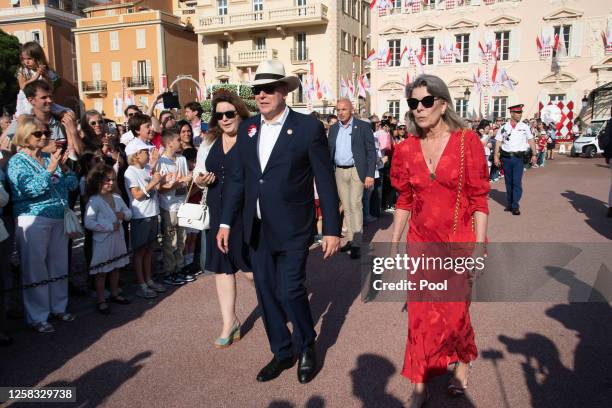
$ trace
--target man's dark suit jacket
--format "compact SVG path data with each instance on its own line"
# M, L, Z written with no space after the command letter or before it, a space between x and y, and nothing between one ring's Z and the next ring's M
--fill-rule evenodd
M352 152L355 166L360 179L363 183L366 177L370 177L374 178L377 159L376 155L376 151L373 133L369 123L359 120L353 117L353 121L351 133L351 140ZM338 120L329 130L329 149L332 162L334 164L337 137L339 130L340 123Z
M257 216L257 198L260 204L263 234L271 250L276 251L307 249L313 242L315 227L315 217L313 177L315 178L323 217L323 235L340 236L339 200L324 129L323 125L313 117L290 110L265 168L262 173L258 152L258 145L260 136L261 114L241 122L237 135L235 160L231 163L232 169L224 187L221 223L231 225L242 209L245 242L251 243L254 220Z

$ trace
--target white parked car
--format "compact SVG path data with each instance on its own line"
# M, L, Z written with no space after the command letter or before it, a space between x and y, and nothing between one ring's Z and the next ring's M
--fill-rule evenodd
M598 137L599 133L605 130L606 120L600 120L598 121L594 121L588 126L586 130L581 136L574 140L570 153L570 156L575 157L582 155L588 158L592 158L598 154L602 154L603 150L598 147Z

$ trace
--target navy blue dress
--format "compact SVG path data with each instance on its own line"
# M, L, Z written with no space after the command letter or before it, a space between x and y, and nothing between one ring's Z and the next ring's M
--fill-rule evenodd
M248 248L243 241L243 228L242 217L237 217L236 222L232 225L229 243L229 254L223 254L217 247L216 238L219 228L222 209L222 196L225 177L229 174L230 168L236 149L232 148L225 155L221 136L214 143L210 150L205 163L207 171L215 174L216 180L208 189L207 198L210 214L210 229L206 231L206 244L207 248L206 259L206 270L216 273L233 274L239 270L252 271L248 256Z

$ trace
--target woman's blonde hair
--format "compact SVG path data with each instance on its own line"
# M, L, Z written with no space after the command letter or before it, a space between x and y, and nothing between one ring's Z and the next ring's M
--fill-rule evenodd
M444 114L442 115L442 119L449 128L450 132L467 127L464 121L455 111L450 94L447 86L441 78L433 75L424 74L419 76L411 83L406 86L406 99L411 98L412 93L415 88L426 87L429 94L447 102L447 107ZM407 111L407 130L409 133L419 137L423 137L423 130L416 124L412 110Z
M27 145L27 141L33 132L37 131L42 124L34 115L23 114L19 116L17 128L14 136L11 142L16 146L20 147L24 147Z

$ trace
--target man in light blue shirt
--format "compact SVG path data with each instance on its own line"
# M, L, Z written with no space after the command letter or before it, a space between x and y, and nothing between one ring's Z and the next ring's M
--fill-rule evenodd
M340 99L337 103L337 113L339 121L330 128L328 142L330 154L334 161L336 182L339 196L343 207L345 220L347 221L348 231L347 235L348 241L341 249L342 253L349 251L352 259L360 259L360 249L362 241L363 221L363 201L364 188L369 190L373 188L377 160L373 134L370 124L353 117L353 109L352 102L347 99Z

